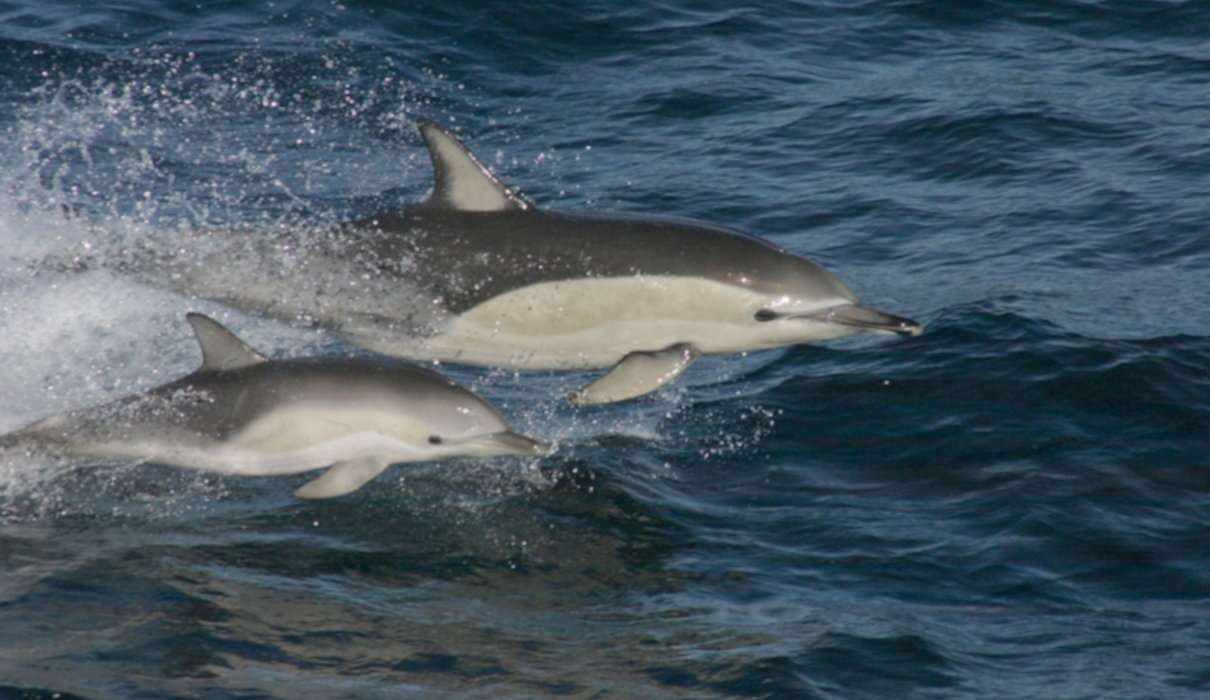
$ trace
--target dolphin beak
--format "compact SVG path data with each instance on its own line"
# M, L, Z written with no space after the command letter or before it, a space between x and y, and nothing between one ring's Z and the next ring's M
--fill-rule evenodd
M541 455L547 452L548 448L542 443L522 434L510 431L505 431L493 434L492 439L510 454L527 455Z
M526 456L543 455L548 452L548 448L542 443L527 436L511 431L500 431L452 443L461 446L472 447L482 455L519 455Z
M828 323L832 323L879 332L884 332L907 336L919 336L923 331L923 326L912 320L857 305L842 305L811 314L798 315L794 317Z

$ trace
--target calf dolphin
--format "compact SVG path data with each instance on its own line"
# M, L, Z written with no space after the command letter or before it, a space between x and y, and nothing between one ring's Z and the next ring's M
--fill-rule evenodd
M667 218L573 214L542 211L501 183L462 143L432 121L420 121L419 130L431 156L436 182L425 202L396 213L362 219L335 228L317 240L301 240L286 232L249 236L242 248L173 269L174 284L190 293L268 316L317 323L367 348L395 356L512 368L559 369L614 368L572 398L579 403L600 403L638 397L674 379L699 355L763 349L833 338L865 330L915 336L923 329L916 322L861 306L853 292L824 267L754 237L724 228Z
M296 359L271 362L212 319L192 312L188 317L204 359L199 370L173 382L107 404L51 417L0 438L0 448L28 447L64 457L143 460L227 474L252 475L292 474L330 466L323 475L297 489L299 498L329 498L354 491L394 463L429 461L451 456L534 455L544 452L541 443L510 430L499 413L480 397L427 369L392 361Z

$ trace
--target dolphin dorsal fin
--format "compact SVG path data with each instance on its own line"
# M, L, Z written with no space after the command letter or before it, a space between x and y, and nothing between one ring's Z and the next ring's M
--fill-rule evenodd
M425 206L473 212L479 212L529 209L531 205L502 184L461 142L436 123L428 120L419 120L418 127L431 157L434 170L434 190L426 201Z
M267 358L244 342L230 331L216 321L201 313L192 312L185 315L192 328L202 353L203 359L202 365L197 371L213 371L232 370L266 362Z

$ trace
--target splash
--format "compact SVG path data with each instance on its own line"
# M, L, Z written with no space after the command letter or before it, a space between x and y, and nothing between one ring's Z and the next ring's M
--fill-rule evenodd
M414 82L376 73L337 45L329 55L302 62L247 52L220 67L191 52L143 49L97 64L95 55L77 64L69 54L0 119L0 156L7 165L0 173L0 326L10 330L0 348L0 433L45 416L111 400L181 376L197 366L196 347L180 318L186 310L202 310L226 321L233 316L220 307L149 286L113 270L134 251L150 249L200 257L214 248L195 231L215 227L249 229L282 226L294 220L332 221L359 204L352 189L374 191L374 182L399 183L411 160L392 158L393 146L410 140L410 113L440 81L421 72ZM0 506L36 499L41 505L28 512L61 513L71 499L90 500L73 469L27 455L6 455L0 467ZM296 354L320 342L314 332L261 323L244 333L251 343L274 354ZM110 467L87 472L112 475L117 490L127 470ZM333 160L332 152L358 155Z
M353 349L315 330L251 317L151 284L129 272L131 260L175 261L178 275L195 265L223 265L219 285L273 284L272 275L249 261L272 259L282 289L294 278L305 280L304 292L325 295L335 285L365 282L354 270L296 269L302 247L340 243L330 235L336 222L416 201L429 185L429 165L413 131L414 116L476 111L464 103L476 99L438 73L404 65L388 56L369 62L357 47L332 41L318 53L282 57L249 49L217 64L204 54L168 49L141 49L116 58L63 63L0 118L0 155L9 166L0 174L0 326L11 330L0 351L0 434L37 419L141 391L189 373L198 361L195 345L181 318L186 311L200 310L234 326L251 344L275 357ZM707 432L729 433L729 411L695 411L684 389L670 389L654 400L603 410L575 411L564 399L586 376L455 371L453 375L502 405L520 429L554 444L558 455L582 455L606 472L621 464L610 455L619 440L677 452ZM551 486L559 478L533 462L502 461L481 466L460 463L438 471L448 497L468 510ZM64 512L73 496L89 502L79 471L18 456L0 467L0 505L44 497L44 513ZM107 494L128 491L146 470L107 467L87 472L93 480L107 472ZM368 287L360 297L396 307L406 304L407 290ZM220 495L203 481L173 481L186 494ZM286 245L263 255L246 254L269 245L266 230ZM713 454L738 447L732 441L710 448ZM427 474L423 470L403 477L401 484ZM544 168L545 152L531 167Z

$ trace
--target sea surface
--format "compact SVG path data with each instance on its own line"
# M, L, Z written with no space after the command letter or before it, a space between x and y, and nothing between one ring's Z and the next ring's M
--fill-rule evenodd
M182 315L206 311L274 357L356 352L337 337L174 294L97 264L150 240L189 252L202 231L304 228L400 208L428 192L432 175L414 121L434 118L463 138L502 179L542 208L682 216L751 232L828 266L868 304L927 324L917 338L866 337L700 361L674 386L632 403L577 409L562 398L595 375L439 367L495 403L517 427L555 445L553 455L397 466L349 497L306 503L290 495L307 477L227 478L155 465L44 465L19 454L0 458L0 698L1178 698L1210 696L1210 4L1153 0L769 2L221 2L0 2L0 430L160 384L191 371L200 359Z

